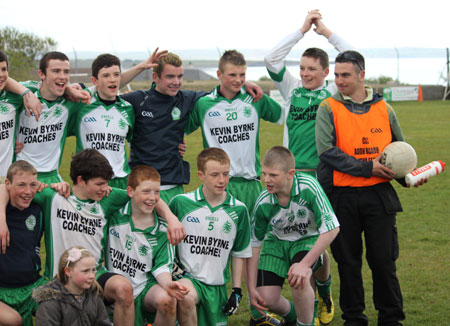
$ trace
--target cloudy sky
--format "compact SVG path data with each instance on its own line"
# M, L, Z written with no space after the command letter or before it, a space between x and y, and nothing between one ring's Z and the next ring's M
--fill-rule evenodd
M116 1L112 0L70 1L38 0L11 1L2 1L0 27L11 26L23 32L30 32L42 37L51 37L58 42L58 50L65 52L80 51L120 52L125 51L144 51L158 47L175 51L180 49L229 48L243 49L270 48L287 34L301 26L308 11L317 8L321 10L324 23L355 46L363 48L406 47L425 47L444 48L450 46L450 23L449 14L450 2L434 0L420 1L414 0L406 1L384 0L372 1L350 0L346 1L326 0L295 1L291 0L229 0L225 1L207 0L176 0L166 1L138 0ZM329 47L328 43L310 30L301 46Z

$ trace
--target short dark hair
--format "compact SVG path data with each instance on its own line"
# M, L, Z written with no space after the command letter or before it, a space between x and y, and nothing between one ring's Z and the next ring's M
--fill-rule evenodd
M335 60L335 63L346 63L344 62L352 63L358 73L363 70L365 70L365 62L364 58L359 52L351 50L349 50L339 53Z
M108 68L117 65L120 70L121 65L120 60L117 56L110 54L101 54L93 61L91 69L92 69L92 76L96 78L98 78L98 72L103 68Z
M70 176L72 180L74 185L77 184L77 177L81 176L84 181L86 182L91 179L99 177L109 181L114 175L113 170L109 162L105 156L96 150L88 148L76 154L72 158L70 169Z
M6 65L7 69L9 68L9 64L7 55L2 51L0 49L0 62L5 62L6 60Z
M216 161L220 163L221 164L230 164L230 159L226 152L219 148L211 147L203 150L198 154L197 159L197 165L198 171L205 172L205 167L207 162L210 161Z
M309 57L320 60L319 61L319 62L323 69L329 68L329 58L327 53L323 50L322 49L313 47L314 48L309 48L304 51L302 55L302 57Z
M52 51L47 53L40 59L39 65L39 69L45 76L46 72L46 69L48 66L49 61L55 59L53 60L69 61L69 58L64 53L56 51Z
M236 50L228 50L224 52L219 61L219 65L218 66L219 70L223 73L226 63L230 63L237 66L242 66L246 65L246 61L242 53L241 53Z

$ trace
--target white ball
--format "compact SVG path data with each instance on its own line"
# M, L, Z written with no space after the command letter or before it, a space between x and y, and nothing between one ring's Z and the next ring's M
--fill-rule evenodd
M417 156L415 151L412 146L405 142L399 141L395 141L386 146L382 153L382 156L379 162L395 172L395 178L397 179L405 177L406 174L412 172L416 168L417 164Z

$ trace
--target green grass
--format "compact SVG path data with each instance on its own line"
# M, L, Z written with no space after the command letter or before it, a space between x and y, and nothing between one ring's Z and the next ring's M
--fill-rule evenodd
M447 170L441 175L431 178L427 184L419 188L404 188L393 182L402 203L403 211L397 217L400 246L400 256L397 262L397 271L403 294L405 312L407 317L404 325L425 325L444 324L450 320L450 310L447 306L450 291L449 250L449 239L450 229L448 219L450 215L450 174ZM423 103L411 102L392 103L408 143L414 147L418 156L418 167L438 159L450 164L450 106L448 102L432 101ZM191 184L185 187L186 191L192 190L199 186L195 161L195 157L202 148L201 133L197 131L186 138L188 147L185 159L191 163ZM282 126L263 122L260 129L261 157L270 146L282 144ZM366 262L363 267L366 293L366 312L369 317L369 326L376 326L376 312L372 304L371 275ZM248 324L249 314L246 294L237 313L231 317L228 325L235 326ZM335 320L329 325L333 326L342 325L338 304L339 286L339 279L334 261L332 261L333 289L336 311ZM74 139L68 139L60 171L65 180L69 180L68 174L70 158L75 149ZM285 285L283 292L286 297L291 298L289 287Z

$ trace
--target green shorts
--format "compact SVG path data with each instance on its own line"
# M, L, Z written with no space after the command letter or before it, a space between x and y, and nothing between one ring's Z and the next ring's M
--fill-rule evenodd
M0 301L6 304L15 310L21 315L22 319L22 326L33 326L33 316L37 310L38 304L33 300L31 296L32 290L49 282L43 277L42 277L32 284L25 286L17 288L0 288Z
M217 286L205 284L195 279L188 274L187 274L182 277L188 278L192 283L198 295L198 302L196 306L198 322L198 326L218 326L227 325L227 316L223 313L222 309L226 304L228 299L227 296L227 289L226 285L217 285Z
M146 295L150 288L159 283L152 277L147 283L145 287L139 295L134 299L135 309L135 325L146 325L149 323L153 323L156 317L156 312L149 312L145 310L145 306L144 301Z
M227 189L228 192L240 201L244 203L247 207L250 217L251 215L256 201L262 190L262 186L259 180L250 180L242 178L236 177L231 177Z
M293 241L289 241L281 240L270 234L269 234L263 243L263 247L260 254L258 269L272 272L283 278L287 278L289 269L291 265L292 260L297 253L303 251L310 251L316 242L319 235L304 239ZM316 264L313 272L322 266L320 258L319 260L319 264Z
M58 183L62 181L63 181L57 170L53 170L55 171L45 172L38 172L38 174L37 179L42 183L48 184L49 185L52 183Z
M115 188L124 189L126 190L127 189L128 181L128 176L124 176L126 177L119 178L115 178L111 179L108 181L108 185Z
M160 199L164 200L168 205L170 201L170 200L177 195L182 194L184 194L184 189L183 185L177 185L176 187L166 190L161 190L160 193Z

